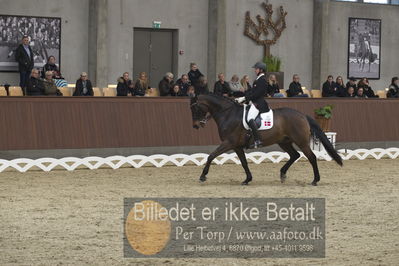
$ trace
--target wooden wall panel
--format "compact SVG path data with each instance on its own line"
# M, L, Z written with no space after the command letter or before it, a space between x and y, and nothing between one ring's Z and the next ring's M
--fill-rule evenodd
M211 120L205 129L196 130L192 128L191 113L188 99L176 98L89 97L1 97L0 102L0 150L43 149L109 148L132 147L183 146L215 145L220 143L215 123ZM332 129L338 133L337 142L399 141L399 101L387 99L321 99L267 99L272 108L287 107L293 108L312 116L315 108L328 104L334 105L332 125Z

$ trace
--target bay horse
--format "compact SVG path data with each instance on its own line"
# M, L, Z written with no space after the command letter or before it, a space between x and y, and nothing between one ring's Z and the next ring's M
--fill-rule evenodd
M210 118L214 119L217 125L220 138L222 142L220 146L208 156L206 164L200 177L200 182L205 182L212 161L221 154L234 149L239 159L246 174L246 178L241 185L248 185L252 180L252 175L249 169L244 149L249 143L253 143L253 138L248 138L248 132L244 127L242 123L243 113L243 106L228 98L211 94L191 98L191 107L193 126L196 129L203 127ZM286 173L289 168L300 156L293 144L297 145L308 159L313 168L314 178L311 184L315 186L320 180L320 176L317 164L317 159L310 147L310 137L313 136L318 138L321 142L330 156L341 166L343 165L342 159L330 142L315 120L310 117L290 108L279 108L273 110L274 114L274 124L272 128L267 130L259 131L264 146L272 145L277 143L283 150L289 154L290 158L280 170L280 179L283 184L287 178Z

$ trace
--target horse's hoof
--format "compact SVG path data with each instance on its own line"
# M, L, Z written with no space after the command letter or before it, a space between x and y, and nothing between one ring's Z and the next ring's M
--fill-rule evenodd
M317 186L317 182L313 181L311 184L311 185L316 186Z
M241 183L242 186L246 186L250 183L247 181L245 181Z
M281 183L285 183L285 182L287 178L286 174L281 174L280 177Z
M206 177L201 176L199 179L200 184L201 183L204 183L206 181Z

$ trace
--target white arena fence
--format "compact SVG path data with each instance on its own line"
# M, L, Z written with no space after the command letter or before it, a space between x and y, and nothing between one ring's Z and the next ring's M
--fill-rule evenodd
M89 157L83 158L69 157L58 159L51 158L31 159L23 158L11 160L0 160L0 172L13 169L20 172L25 172L29 170L41 170L47 172L54 170L65 170L72 171L78 169L86 168L92 170L103 168L108 168L117 169L123 167L128 167L139 168L145 166L161 167L173 165L178 167L186 165L195 165L200 166L205 164L209 154L201 153L189 155L184 154L166 155L159 154L148 156L138 155L126 156L112 156L104 158L98 157ZM377 148L373 149L360 149L352 150L342 149L337 151L344 160L358 159L358 160L387 158L394 159L399 158L399 148L390 148L386 149ZM246 153L247 161L257 164L269 161L273 163L277 163L288 160L289 156L286 152L272 151L274 152L254 152ZM234 152L227 154L223 154L216 158L213 162L219 165L230 163L240 164L240 160ZM317 157L322 160L331 161L331 157L324 151L314 151ZM300 152L301 158L307 158Z

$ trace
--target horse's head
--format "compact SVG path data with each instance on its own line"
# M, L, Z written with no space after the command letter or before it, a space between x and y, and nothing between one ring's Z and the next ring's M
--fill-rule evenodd
M197 96L193 96L195 97L191 97L191 106L190 104L192 114L193 126L193 128L198 129L201 127L204 127L207 122L209 118L209 111L208 106L207 104L200 101Z

